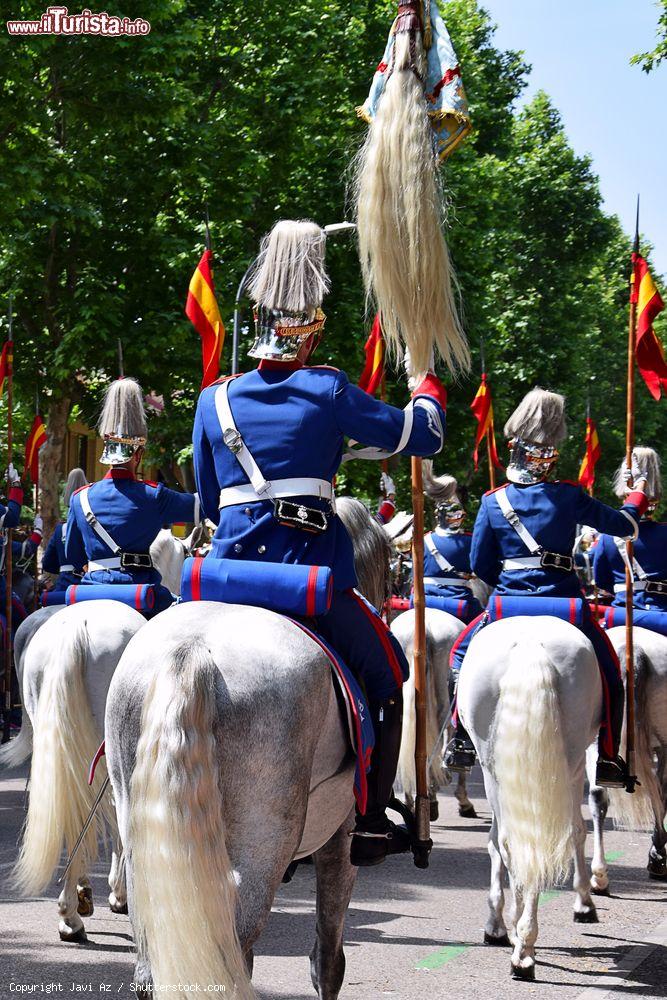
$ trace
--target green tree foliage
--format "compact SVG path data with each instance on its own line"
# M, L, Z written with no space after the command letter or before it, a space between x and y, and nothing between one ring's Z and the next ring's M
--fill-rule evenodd
M650 52L639 54L633 57L632 62L640 65L645 72L649 73L659 65L667 56L667 0L656 0L655 5L659 11L659 19L656 33L657 37L657 42L655 48Z
M188 282L204 245L204 206L209 204L218 299L228 332L222 368L229 371L235 290L264 233L279 216L312 217L323 224L349 217L347 189L350 164L364 130L356 115L382 51L395 3L384 0L296 0L288 6L268 0L231 7L220 0L143 0L141 14L152 23L150 36L138 38L3 38L0 42L0 290L16 295L18 420L29 425L36 387L40 388L52 434L44 479L46 513L54 513L59 443L72 406L92 423L103 385L117 373L117 339L122 339L126 372L166 398L166 413L151 420L151 456L168 473L173 459L186 460L200 376L199 338L182 313ZM628 244L617 220L604 214L592 165L570 149L558 113L542 93L520 113L515 109L529 70L519 53L497 50L489 17L474 0L454 0L443 7L464 72L475 131L443 168L449 207L450 240L477 371L450 389L449 442L438 467L457 473L477 496L485 487L485 473L472 474L470 459L474 426L468 407L479 379L478 339L484 336L499 429L523 392L537 383L564 390L570 401L572 433L564 455L564 471L574 476L581 453L587 387L602 437L604 479L622 453ZM368 325L354 244L349 235L330 242L329 259L333 291L327 303L327 336L318 360L342 367L357 379ZM378 474L376 465L351 463L341 475L341 485L374 499ZM657 445L658 407L639 386L639 438ZM402 407L408 398L403 377L389 377L388 398ZM407 505L408 462L395 470ZM16 0L13 16L31 16L32 4ZM251 325L249 305L244 303L244 325Z

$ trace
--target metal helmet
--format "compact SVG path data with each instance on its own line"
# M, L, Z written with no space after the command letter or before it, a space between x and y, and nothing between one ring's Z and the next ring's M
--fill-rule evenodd
M295 314L275 309L268 309L260 306L255 313L255 322L256 336L252 347L248 353L251 358L284 362L295 360L303 343L322 330L325 322L325 316L321 309L317 309L312 320L304 314Z

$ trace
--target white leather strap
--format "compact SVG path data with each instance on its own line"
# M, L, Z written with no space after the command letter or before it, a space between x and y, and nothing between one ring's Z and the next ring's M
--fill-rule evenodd
M383 460L397 454L405 449L411 435L414 421L414 414L413 410L414 402L410 401L403 411L404 419L400 437L395 449L388 451L372 446L357 448L357 440L350 439L348 443L349 450L342 457L342 463L355 459L370 460Z
M318 497L334 502L334 491L331 483L327 481L313 478L292 478L294 479L275 480L270 483L271 493L260 496L251 483L225 488L220 491L219 502L219 509L238 504L256 502L266 499L281 499L305 497Z
M66 541L67 523L68 522L63 522L61 526L61 538L63 545L64 545Z
M121 564L121 559L119 555L114 557L106 558L95 561L90 561L87 566L88 572L99 570L112 569L120 568Z
M507 559L503 561L503 571L516 571L526 569L531 569L540 567L542 564L540 556L532 556L523 558Z
M640 565L634 555L631 570L633 575L636 579L641 581L647 579L647 574ZM629 564L627 553L627 547L625 541L620 538L615 538L614 542L625 565L628 566ZM625 585L620 589L625 590Z
M472 586L470 581L460 577L428 577L424 576L424 584L433 586L454 585L462 587L471 588Z
M122 549L100 523L92 510L88 495L91 486L86 486L77 494L79 498L84 515L87 522L98 537L114 554L120 553Z
M70 572L74 571L74 566L69 564L63 564L61 565L60 565L59 569L61 573L66 572Z
M228 397L229 381L224 381L216 391L215 400L216 409L224 440L226 435L237 435L238 448L230 449L246 474L259 498L273 498L271 490L271 482L265 478L243 440L235 423Z
M648 582L648 580L635 580L633 583L633 592L639 592L645 590ZM626 588L625 582L621 584L614 584L614 594L625 592Z
M427 534L424 538L424 543L426 547L438 566L443 572L454 573L456 572L455 567L444 557L435 544L431 534Z
M504 517L526 546L531 554L535 556L542 551L542 547L534 538L515 512L507 496L507 487L504 487L493 494L497 502Z

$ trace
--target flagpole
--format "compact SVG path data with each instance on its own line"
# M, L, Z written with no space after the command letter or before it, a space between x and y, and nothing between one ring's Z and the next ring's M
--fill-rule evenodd
M626 585L626 631L625 635L626 653L626 754L629 777L627 791L634 792L636 779L635 766L635 683L633 629L633 603L634 587L633 572L634 544L633 539L627 539L626 546L625 581ZM635 424L635 380L637 301L638 289L631 282L630 309L628 332L627 400L626 417L626 466L631 470L634 448ZM633 275L636 256L639 252L639 194L637 200L636 226L633 259Z
M39 504L39 457L37 457L37 476L33 484L34 490L34 512L36 518L38 514ZM34 571L35 589L35 600L38 596L39 562L39 548L35 553ZM37 387L35 395L35 416L39 417L39 390Z
M588 441L590 417L590 391L587 391L586 418L586 437L587 451L588 449ZM587 491L591 497L594 495L594 486L592 481L587 488Z
M5 696L2 743L8 742L10 737L10 716L12 705L11 687L12 677L12 550L13 531L9 527L5 533L5 575L6 579L5 630L3 638L4 654L4 692ZM13 451L13 345L7 353L7 467L12 463ZM13 342L13 296L10 294L8 317L8 342Z
M430 805L428 789L426 738L426 682L425 659L426 640L425 629L424 554L424 501L422 460L418 457L411 457L413 524L412 557L413 581L414 628L413 665L415 684L415 715L416 719L415 750L416 788L415 813L417 836L425 847L430 840ZM428 848L424 859L419 864L415 853L415 863L419 867L428 867Z

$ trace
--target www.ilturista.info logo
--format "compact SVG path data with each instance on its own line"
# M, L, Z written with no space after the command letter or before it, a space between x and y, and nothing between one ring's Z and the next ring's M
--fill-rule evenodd
M150 23L142 18L131 19L123 16L110 15L106 12L92 13L89 9L85 9L79 14L70 15L67 6L49 6L38 20L24 20L6 21L9 35L25 36L30 35L90 35L117 36L148 35L151 29Z

